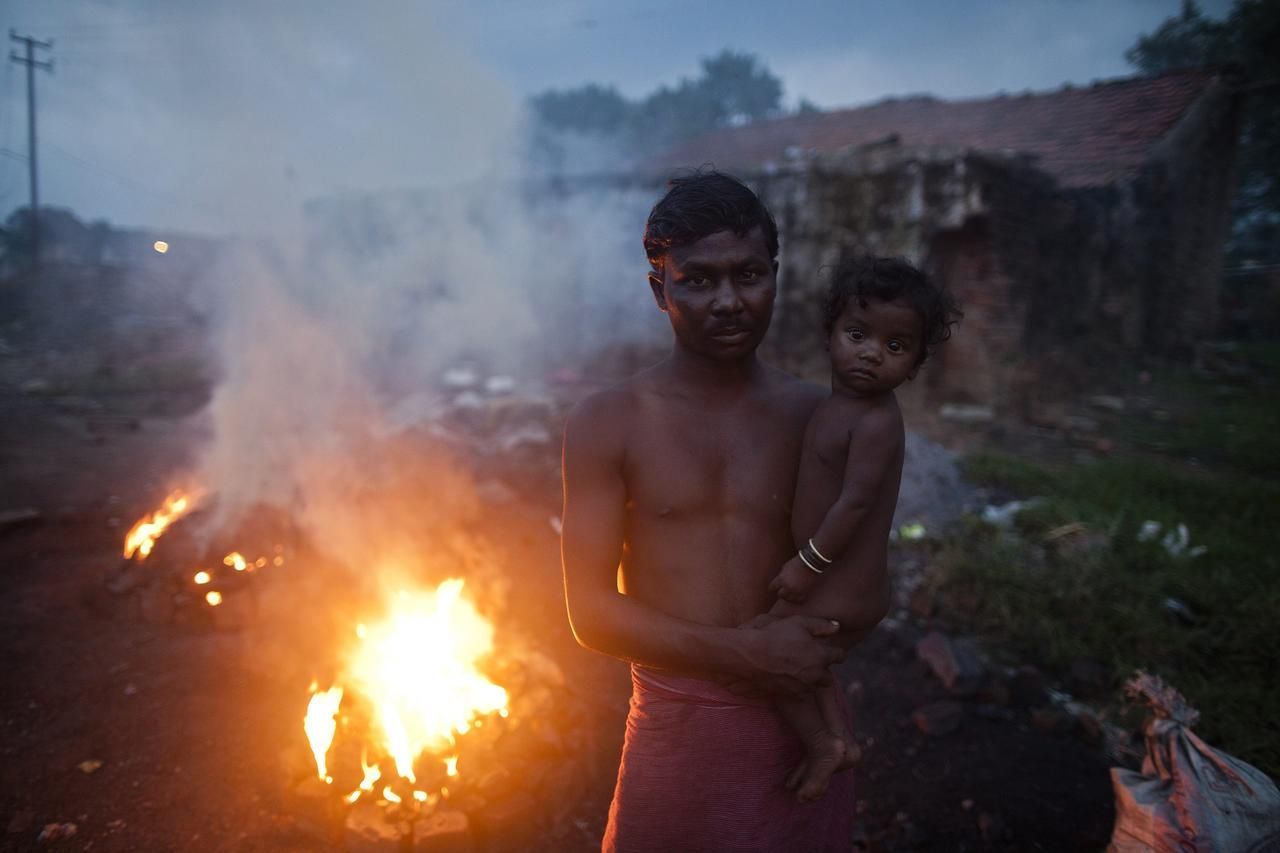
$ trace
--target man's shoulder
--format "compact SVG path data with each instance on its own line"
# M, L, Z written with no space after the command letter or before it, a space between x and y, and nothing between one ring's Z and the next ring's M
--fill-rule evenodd
M645 371L618 383L592 393L579 400L570 411L566 426L566 441L583 440L601 441L620 440L624 438L627 425L634 420L646 388L652 383L647 375L650 371Z
M808 417L827 396L828 392L821 386L811 381L799 378L773 366L766 366L766 370L764 386L767 390L770 399L782 407Z

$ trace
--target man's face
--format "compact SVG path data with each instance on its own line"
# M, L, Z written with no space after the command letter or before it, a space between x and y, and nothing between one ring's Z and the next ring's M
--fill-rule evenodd
M831 359L833 389L861 397L882 394L913 378L918 368L924 342L921 317L910 305L902 301L885 302L873 299L860 302L856 296L850 298L831 330L828 346Z
M666 257L661 278L656 273L650 274L650 285L659 308L668 314L678 345L694 353L719 361L741 360L756 350L769 326L776 294L776 262L771 260L761 231L757 228L742 236L729 231L717 232L688 245L672 249Z

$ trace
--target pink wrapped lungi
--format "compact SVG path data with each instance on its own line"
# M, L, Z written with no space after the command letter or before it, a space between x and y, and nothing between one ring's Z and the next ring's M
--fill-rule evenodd
M603 851L849 851L854 817L853 773L836 773L823 799L804 805L783 784L803 755L800 741L765 699L746 698L710 681L632 666L633 691L617 782L602 847Z

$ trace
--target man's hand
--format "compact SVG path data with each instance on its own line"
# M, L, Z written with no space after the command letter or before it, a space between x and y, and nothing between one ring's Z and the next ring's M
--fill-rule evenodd
M748 658L756 673L749 680L765 693L801 693L830 681L829 667L843 660L845 651L823 639L839 632L839 624L829 619L799 615L779 618L762 615L745 625Z
M805 601L821 575L807 566L797 553L785 564L769 585L769 591L776 595L778 599L794 603L799 603Z

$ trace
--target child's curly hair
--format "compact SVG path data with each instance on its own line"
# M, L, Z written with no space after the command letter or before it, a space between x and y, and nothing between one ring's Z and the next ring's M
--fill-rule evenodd
M948 289L935 283L930 277L903 258L863 255L844 260L835 267L831 274L831 282L824 306L824 329L828 338L835 323L852 297L864 304L869 298L884 302L903 301L912 307L921 318L924 343L916 366L922 365L940 343L950 338L953 326L964 316L957 301Z

